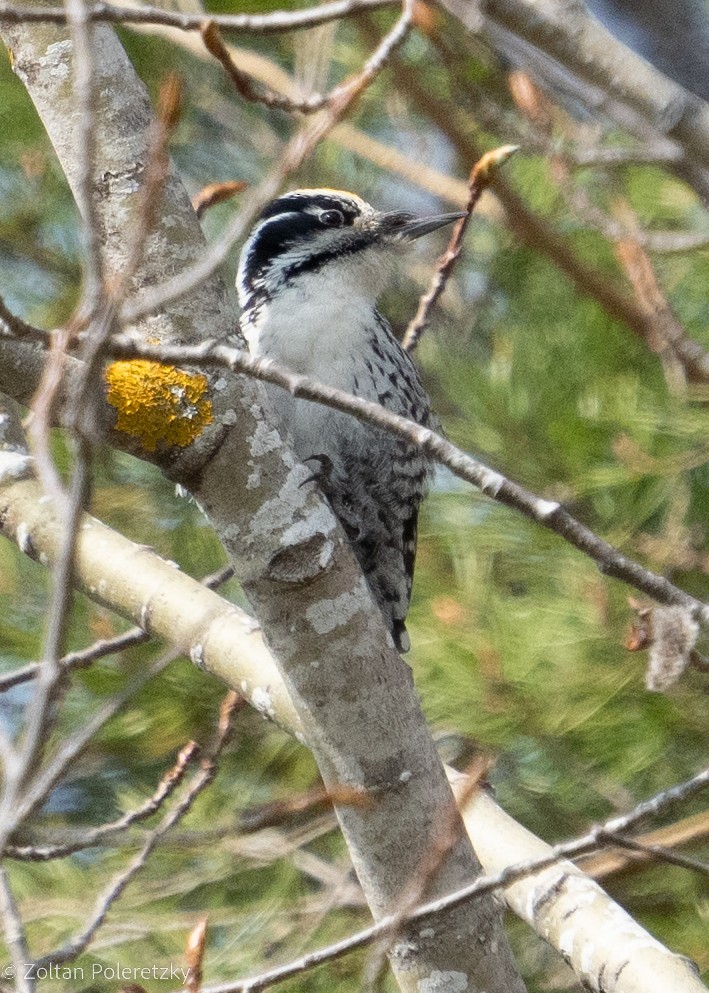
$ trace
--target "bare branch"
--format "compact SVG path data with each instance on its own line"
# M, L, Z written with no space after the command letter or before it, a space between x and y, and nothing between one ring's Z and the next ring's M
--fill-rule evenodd
M471 31L485 34L492 44L519 65L526 66L538 78L563 92L581 97L586 105L608 115L645 140L664 140L680 148L682 158L671 166L698 190L705 199L709 196L709 108L706 103L669 79L613 37L582 3L556 0L502 0L484 9L455 0L443 0L443 5Z
M149 637L141 628L135 627L110 639L101 639L84 649L68 653L61 658L60 664L65 672L86 668L102 658L122 651L127 648L144 643ZM7 673L0 676L0 692L4 692L16 686L36 678L41 667L40 663L32 662L22 668Z
M141 627L133 627L127 631L108 639L99 639L87 648L67 653L60 661L61 666L66 670L82 669L107 656L144 643L151 638ZM12 688L36 677L40 667L40 663L30 663L22 668L0 676L0 693ZM205 577L200 582L209 589L217 588L233 576L233 567L228 565Z
M695 381L707 381L709 377L709 354L696 342L689 337L686 330L673 312L659 285L650 259L637 240L631 235L627 235L616 242L615 249L616 255L635 291L639 305L647 315L649 324L645 338L650 348L657 353L668 351L680 362L688 378Z
M248 185L245 181L238 180L210 184L201 189L192 199L192 206L200 219L206 211L217 204L222 203L246 189Z
M596 300L612 318L621 322L642 338L652 334L652 321L645 310L625 292L619 289L600 271L582 260L568 239L559 233L543 218L531 210L524 201L500 175L493 175L490 185L505 210L505 223L526 244L542 253L584 293ZM467 161L478 159L480 153L470 135L469 123L465 113L449 102L438 99L423 87L414 72L399 59L395 59L395 82L421 112L429 116L449 139Z
M665 862L709 877L709 863L680 854L665 846L649 843L639 839L631 839L617 833L607 832L607 840L616 844L620 847L637 854L648 860Z
M314 113L328 106L334 107L343 99L349 100L349 93L357 95L363 91L383 68L394 49L401 44L411 25L413 6L408 0L404 0L402 17L365 65L362 70L336 86L328 94L313 94L305 98L297 99L259 88L247 73L238 67L221 37L218 26L212 19L205 22L200 33L207 49L221 64L242 98L249 101L261 103L270 108L306 114Z
M429 289L420 298L416 314L409 323L402 341L403 348L412 353L418 345L420 339L430 320L431 311L443 292L462 249L463 241L471 216L484 190L489 184L490 174L506 162L519 148L514 145L507 145L485 154L474 165L469 177L469 194L465 209L467 215L456 223L446 249L439 259Z
M200 747L192 740L181 749L175 764L165 773L152 796L141 805L112 822L103 824L85 831L70 842L55 845L27 846L7 845L4 853L6 857L26 861L46 861L67 856L90 847L94 847L148 818L158 811L183 780L189 764L198 753Z
M204 916L195 926L189 935L186 950L186 956L188 971L185 986L186 993L200 993L202 982L203 963L208 919Z
M28 973L27 964L30 960L29 952L20 914L14 898L7 872L4 866L0 865L0 918L2 922L3 930L13 966L15 982L15 989L20 993L32 993L35 988L35 981Z
M675 853L678 846L693 843L701 843L709 837L709 811L703 811L659 828L634 837L634 842L648 847L657 846ZM602 878L625 869L631 861L636 866L643 863L641 859L616 850L610 850L583 860L583 870L596 878Z
M265 14L253 15L246 14L214 15L210 18L221 28L245 33L266 34L305 29L386 6L394 6L401 0L334 0L316 7L293 11L273 11ZM205 15L184 13L147 5L138 7L118 6L105 3L87 5L87 15L90 20L113 23L166 25L186 30L200 30ZM12 23L67 23L67 13L63 7L28 7L2 2L0 6L0 19Z
M321 785L302 793L291 796L284 800L271 803L244 812L238 821L240 831L249 833L282 824L295 815L300 815L307 812L318 812L335 804L359 807L363 809L371 809L374 803L373 798L361 790L342 785L328 789Z
M244 351L209 342L194 347L160 346L145 345L123 336L114 340L113 353L125 358L144 358L169 364L204 365L219 365L281 387L294 396L316 401L397 434L422 448L425 452L460 478L469 482L496 501L513 508L559 536L595 561L601 571L646 593L658 602L684 606L702 623L709 623L709 606L624 555L577 520L558 503L541 498L460 450L435 432L391 412L377 404L333 388Z
M29 783L25 783L22 793L16 798L14 806L4 815L3 828L5 837L14 832L19 824L43 803L68 766L77 759L101 727L109 721L146 683L157 675L173 661L177 653L173 650L158 659L132 680L127 687L104 704L91 717L71 738L66 739L43 768L39 770Z
M455 892L419 906L407 915L408 922L420 922L461 903L504 888L517 881L533 875L566 859L578 857L601 847L609 841L611 836L625 832L651 814L656 815L676 803L688 799L709 787L709 767L687 781L657 794L625 815L611 819L581 837L553 846L545 856L511 865L495 876L484 876ZM307 954L296 960L243 980L204 987L202 993L256 993L325 963L335 961L357 949L368 946L382 938L397 922L396 916L390 915L373 925L330 945ZM697 979L692 985L688 968L686 990L699 991L705 989Z
M3 332L25 340L37 341L46 346L50 337L47 332L26 323L10 311L1 296L0 298L0 322L4 325Z
M217 759L228 739L234 715L242 708L245 702L238 693L230 690L221 705L218 726L213 742L201 761L201 768L193 777L185 794L150 835L139 853L113 881L97 901L93 914L81 932L59 949L38 959L33 963L34 971L54 965L73 960L85 950L103 923L111 907L144 866L150 854L167 831L185 815L201 792L209 785L215 775Z
M248 693L256 709L302 740L302 725L285 690L284 683L260 635L240 611L162 561L151 551L133 544L87 516L83 527L79 561L83 586L95 599L100 586L111 592L103 600L135 620L149 615L152 629L169 638L201 666ZM571 956L575 970L593 985L608 968L607 952L620 933L620 945L614 946L611 967L619 970L618 993L666 993L668 975L673 976L683 993L699 993L703 990L684 960L672 955L643 930L574 865L556 866L541 877L522 878L503 892L511 908L556 947L569 932L568 917L573 913L576 942ZM504 868L519 861L521 852L534 859L550 854L550 848L507 815L482 791L463 809L464 822L490 876L497 876ZM25 521L36 553L51 564L58 524L44 505L39 508L42 526L35 536L32 506L40 496L36 484L28 479L3 493L5 531L11 536L17 521ZM454 786L461 781L461 775L448 768L448 775ZM599 954L587 956L591 934ZM157 588L163 593L153 609L152 596ZM190 618L180 606L190 603ZM563 918L565 923L562 931L555 926ZM124 576L125 582L116 583L117 576ZM633 950L642 947L642 956Z
M402 0L402 12L395 24L359 73L333 93L326 107L300 129L290 141L274 169L252 192L232 222L196 263L161 285L141 293L133 303L124 307L121 317L124 323L131 324L196 288L224 262L234 244L244 237L262 206L275 196L285 178L305 160L316 146L371 83L389 61L398 46L402 44L412 25L414 0Z
M212 19L205 21L200 31L201 36L206 48L220 63L239 94L245 100L262 104L270 109L282 110L291 113L296 112L307 114L316 112L328 104L331 95L316 94L300 99L296 99L285 96L259 85L244 71L238 67L222 38L218 27Z
M140 625L152 635L162 638L197 665L226 682L237 667L240 677L233 683L258 711L295 734L300 733L300 724L289 696L271 656L264 645L258 623L236 605L227 602L163 560L151 549L131 542L87 514L82 525L77 566L80 588L90 597ZM12 538L19 537L21 550L36 556L49 567L53 567L61 540L61 523L54 507L41 502L42 490L34 480L27 479L2 492L4 535Z

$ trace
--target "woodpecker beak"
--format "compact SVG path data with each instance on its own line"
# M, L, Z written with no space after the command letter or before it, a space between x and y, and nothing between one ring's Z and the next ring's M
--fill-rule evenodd
M454 222L466 216L466 212L454 212L422 218L418 218L408 212L392 212L381 215L381 228L384 233L402 239L413 240Z

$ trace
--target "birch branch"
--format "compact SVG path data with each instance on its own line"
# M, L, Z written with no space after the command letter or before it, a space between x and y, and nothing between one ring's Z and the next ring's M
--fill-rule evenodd
M500 875L521 861L549 866L530 875L529 865L514 884L508 879L503 894L510 908L563 955L592 988L600 988L611 967L616 977L615 993L700 993L704 988L685 959L671 953L648 934L593 881L569 862L559 862L560 855L503 812L484 791L477 793L462 810L464 822L487 876L498 879L481 885L501 886ZM180 572L149 549L136 545L87 515L81 530L77 561L77 578L83 590L94 600L147 627L152 634L164 638L199 665L242 693L264 715L303 742L303 728L275 664L254 622L238 608ZM23 550L50 567L58 546L60 522L49 506L39 502L43 493L34 480L6 480L0 488L0 513L6 537L22 541ZM447 773L457 792L466 793L467 779L451 768ZM205 993L226 993L227 989L253 989L244 982L205 989ZM285 978L297 971L290 965L274 972ZM658 807L639 808L635 816L657 812ZM632 825L626 821L617 826L627 829Z
M170 477L188 487L203 508L232 559L238 576L275 653L327 788L339 785L378 791L380 802L370 814L340 805L337 813L356 869L375 917L386 913L406 887L427 846L432 825L455 805L406 667L397 654L355 558L328 505L314 487L302 487L308 471L297 463L263 409L263 388L246 378L187 374L161 366L115 362L107 369L109 401L117 405L118 426L131 424L144 448ZM170 307L140 324L140 335L167 341L202 338L205 312L222 339L238 326L225 304L223 288L211 274L220 256L203 252L187 196L170 173L164 195L164 218L133 281L138 303L123 319L135 320L172 300ZM107 274L119 273L125 266L125 219L135 207L146 156L150 109L125 55L107 25L96 25L97 142L103 169L131 181L97 184ZM434 973L453 971L491 991L522 991L497 910L491 901L456 909L435 935L404 936L390 958L401 989L414 990ZM63 124L73 114L56 63L71 70L71 50L60 30L46 25L20 28L4 25L4 33L14 51L15 64L38 107L71 182L75 180L75 134ZM259 196L270 198L294 163L301 162L361 91L359 85L315 118L239 214L244 225ZM480 870L467 836L462 836L448 854L435 883L440 894L475 876ZM371 80L407 29L413 0L406 0L399 19L367 69L365 83ZM176 417L169 406L176 396L187 396L189 410ZM460 932L479 934L484 941L462 945L455 937ZM184 263L197 257L202 263L185 271ZM48 43L55 62L46 61ZM178 434L155 434L155 427Z

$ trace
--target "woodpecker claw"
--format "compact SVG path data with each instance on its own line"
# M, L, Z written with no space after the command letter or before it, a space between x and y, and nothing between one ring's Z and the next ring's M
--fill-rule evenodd
M302 459L303 463L312 462L319 463L319 469L314 472L301 482L300 487L312 482L317 483L325 494L332 477L333 467L332 461L326 454L315 454Z

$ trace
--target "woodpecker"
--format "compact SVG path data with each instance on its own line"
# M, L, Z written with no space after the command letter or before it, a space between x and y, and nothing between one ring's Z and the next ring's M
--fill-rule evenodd
M396 265L397 258L413 240L463 216L460 212L420 218L406 212L380 212L354 194L328 189L303 189L284 194L267 205L242 250L236 283L243 313L242 326L251 351L324 383L377 403L422 425L431 425L430 403L410 356L403 350L376 304ZM353 548L372 593L400 653L410 648L405 622L411 596L416 547L418 510L432 472L432 463L419 449L400 437L313 402L294 398L284 390L269 386L270 398L288 431L300 461L318 466L316 475Z

